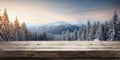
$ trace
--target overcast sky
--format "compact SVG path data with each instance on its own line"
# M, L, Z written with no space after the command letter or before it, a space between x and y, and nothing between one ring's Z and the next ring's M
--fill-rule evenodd
M120 0L0 0L0 8L1 10L2 8L1 15L4 10L4 8L6 8L8 12L10 20L13 21L14 21L16 16L18 16L19 21L22 22L33 23L40 24L53 23L51 22L62 21L69 22L80 21L78 22L84 23L88 20L93 21L105 21L111 18L112 16L114 11L116 10L120 16Z

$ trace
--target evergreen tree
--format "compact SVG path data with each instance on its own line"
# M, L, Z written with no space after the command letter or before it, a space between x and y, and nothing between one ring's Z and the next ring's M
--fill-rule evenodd
M0 18L0 40L4 40L5 38L3 34L3 20L1 15Z
M73 32L74 35L73 35L73 40L78 40L78 33L77 33L77 30L76 30ZM70 36L69 36L69 40L72 40L70 39ZM69 35L71 35L69 34Z
M13 23L10 23L10 40L13 41L15 40L15 36L14 27Z
M110 40L116 40L114 41L119 40L120 40L120 23L119 25L120 21L118 18L118 16L115 10L113 17L113 20L111 22L111 26L110 33L111 31L110 36L110 38L109 36Z
M91 24L89 20L87 23L87 25L86 30L87 28L86 35L86 40L90 40L91 38L90 39L90 34Z
M15 22L14 20L14 25L15 37L16 40L20 40L21 38L21 34L20 30L21 28L18 21L17 16Z
M5 40L9 41L10 35L10 25L8 24L10 24L8 16L6 9L5 8L2 18L2 22L3 20L2 25L2 33L4 36L4 40Z
M25 23L24 22L21 26L21 28L23 32L24 36L22 37L26 40L28 40L28 36L29 36L28 30Z

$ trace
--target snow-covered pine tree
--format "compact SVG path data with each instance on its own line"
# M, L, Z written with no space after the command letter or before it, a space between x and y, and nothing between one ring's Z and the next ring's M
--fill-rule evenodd
M105 41L109 41L109 37L110 33L109 31L111 28L110 24L111 26L110 22L106 21L104 25L105 31L104 29L105 36L104 34L104 39Z
M104 24L100 24L102 25L99 27L98 33L98 37L97 37L100 41L104 41L108 38L105 37L107 36L106 33L107 33L106 29L107 29Z
M89 20L87 23L87 25L86 30L87 28L86 35L86 40L90 40L90 32L91 24Z
M0 40L4 40L5 38L2 31L3 31L3 27L2 29L3 25L3 20L1 14L0 17Z
M95 39L99 40L99 36L102 32L102 28L100 22L98 21L96 25L96 28Z
M82 24L81 31L80 39L84 41L86 38L86 27L87 26L83 25Z
M64 42L65 38L65 31L63 31L61 37L61 38Z
M10 35L10 24L7 12L7 10L5 8L2 18L3 22L2 23L2 33L4 36L4 40L9 41Z
M28 38L29 34L27 27L25 23L22 23L21 27L23 34L21 35L25 35L22 37L26 40L28 40L29 36Z
M111 28L109 32L110 32L109 40L110 38L110 40L114 40L115 41L120 40L120 21L118 17L117 12L115 10L113 17L113 19L111 21Z
M14 27L13 23L10 23L10 41L14 41L15 40L15 36Z
M95 38L95 32L96 34L95 25L96 27L95 23L93 26L93 23L90 29L89 38L89 40L94 40Z
M74 30L74 32L73 32L74 35L73 35L73 40L78 40L78 33L77 33L77 30ZM69 35L69 40L71 40ZM70 35L70 34L69 34Z
M70 37L69 36L70 32L68 30L66 31L64 37L65 35L65 40L67 41Z
M20 30L21 28L18 21L17 16L16 19L14 22L14 28L15 36L15 40L21 40L21 34Z

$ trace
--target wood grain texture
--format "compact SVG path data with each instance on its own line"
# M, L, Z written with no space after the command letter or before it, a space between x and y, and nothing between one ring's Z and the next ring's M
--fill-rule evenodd
M96 59L98 58L101 59L117 59L119 60L120 58L120 42L118 41L112 41L106 42L102 41L98 42L88 41L12 41L8 42L0 42L0 58L7 58L5 59L14 58L30 58L37 59L35 58L42 59L90 59L88 58L92 59Z
M49 59L73 59L80 58L78 59L84 58L85 59L92 58L96 59L97 58L101 59L102 57L102 59L113 58L111 59L116 58L120 58L120 52L116 51L5 51L3 52L4 51L0 52L1 56L0 54L1 59L3 57L9 58L12 57L10 58L16 57L17 58L21 57L26 58L32 58L30 57L35 58L41 58L46 59L44 58Z

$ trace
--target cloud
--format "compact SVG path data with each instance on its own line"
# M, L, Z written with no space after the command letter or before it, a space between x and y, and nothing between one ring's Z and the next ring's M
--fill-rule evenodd
M95 4L94 2L94 4L89 6L89 5L90 4L86 5L82 3L81 4L77 2L77 0L73 2L72 1L72 0L70 1L72 2L67 2L61 3L64 1L59 2L53 1L55 2L47 2L47 0L45 1L39 0L41 1L37 0L18 0L20 1L16 0L0 0L0 8L5 9L3 8L7 8L10 20L13 21L14 21L16 16L18 16L19 21L22 22L31 22L43 24L59 21L64 21L68 22L75 21L80 21L82 23L86 22L87 20L96 21L102 21L109 20L109 19L113 13L116 7L118 11L120 8L113 6L109 6L111 7L104 5L106 6L102 5L97 6L99 5L94 6ZM92 1L95 1L93 0L86 0L87 2L88 3ZM120 10L118 13L120 14ZM71 3L73 4L70 4ZM77 4L74 4L75 3Z

